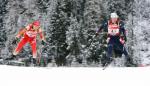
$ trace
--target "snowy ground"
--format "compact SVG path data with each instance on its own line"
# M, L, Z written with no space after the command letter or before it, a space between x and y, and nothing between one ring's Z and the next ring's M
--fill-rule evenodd
M24 67L20 67L8 66L4 65L3 67L1 64L0 69L0 82L1 86L150 86L149 82L150 78L149 76L150 74L150 67L146 67L130 68L112 68L110 67L105 70L102 70L102 68L69 68L61 67L57 68L53 67L49 68L40 68Z

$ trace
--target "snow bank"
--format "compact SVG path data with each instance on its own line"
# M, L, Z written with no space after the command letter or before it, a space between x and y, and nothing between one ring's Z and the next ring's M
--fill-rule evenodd
M149 83L148 83L150 79L149 75L150 73L150 67L146 67L130 68L107 68L106 70L102 70L102 68L67 68L61 67L57 68L51 67L53 68L40 68L24 67L20 67L4 66L0 66L0 82L1 86L47 86L45 85L52 86L149 86Z

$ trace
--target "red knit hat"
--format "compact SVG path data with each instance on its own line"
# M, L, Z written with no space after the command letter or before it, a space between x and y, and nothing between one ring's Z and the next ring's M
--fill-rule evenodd
M38 26L40 26L40 22L37 20L33 22L33 25Z

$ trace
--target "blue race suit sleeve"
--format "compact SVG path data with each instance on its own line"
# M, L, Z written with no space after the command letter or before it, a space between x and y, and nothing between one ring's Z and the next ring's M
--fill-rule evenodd
M121 21L120 24L120 28L121 36L123 36L125 41L127 41L126 35L126 31L124 26L124 22Z
M98 28L96 32L97 34L102 31L103 28L104 30L107 29L108 24L106 23L108 22L103 22L101 26L100 25L99 30Z

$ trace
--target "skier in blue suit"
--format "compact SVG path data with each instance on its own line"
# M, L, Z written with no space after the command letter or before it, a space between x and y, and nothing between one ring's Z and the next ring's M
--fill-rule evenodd
M124 54L126 58L126 66L132 66L134 65L133 61L131 57L129 57L129 55L127 51L124 46L125 42L127 41L126 34L126 30L125 30L123 21L121 21L116 13L111 13L110 18L111 19L105 22L103 22L103 23L97 31L96 33L96 37L102 30L106 32L107 32L107 40L106 40L108 44L107 57L107 63L110 63L112 60L112 53L114 49L115 54L120 54L121 57L123 53Z

